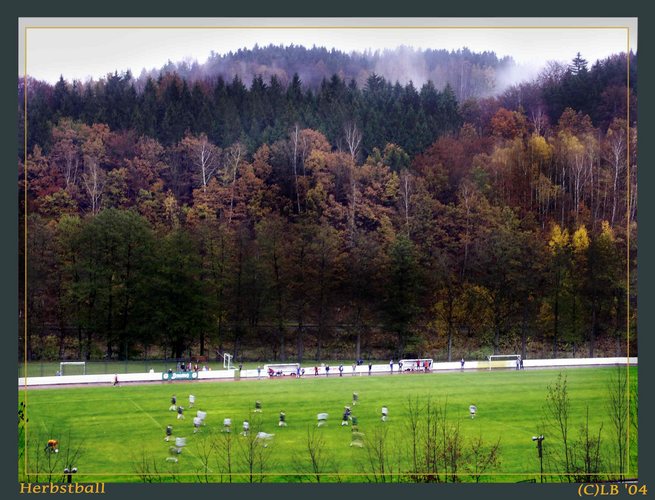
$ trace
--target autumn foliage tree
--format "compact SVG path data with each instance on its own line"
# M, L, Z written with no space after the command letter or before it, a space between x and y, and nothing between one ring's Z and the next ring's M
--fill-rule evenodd
M348 80L336 72L310 83L298 72L286 80L278 74L205 78L171 70L137 79L117 72L97 82L58 82L54 87L31 79L19 83L19 97L28 96L27 148L18 152L20 224L27 223L27 254L21 244L21 260L29 266L20 286L27 300L28 356L35 358L160 355L180 357L219 350L244 358L317 359L413 355L445 359L507 351L543 356L624 353L629 329L636 325L637 129L633 111L637 80L625 81L625 55L589 65L580 54L570 66L550 64L538 78L495 96L478 97L481 81L492 76L482 66L462 65L456 81L396 82L368 70ZM23 123L23 99L19 99L19 122ZM626 89L628 100L616 97Z

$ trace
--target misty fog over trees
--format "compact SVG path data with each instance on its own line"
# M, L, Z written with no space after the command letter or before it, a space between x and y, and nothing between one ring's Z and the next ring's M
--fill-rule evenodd
M487 53L401 50L356 55L316 48L271 46L210 57L206 64L170 64L155 73L114 73L99 81L45 83L30 78L18 80L18 162L20 238L27 222L27 273L20 272L21 322L19 335L27 335L28 359L211 355L217 350L232 352L239 359L344 359L414 355L438 359L473 358L494 352L517 352L526 356L625 355L629 328L631 354L636 353L637 55L618 54L590 65L579 53L568 65L549 62L538 76L497 92L500 74L514 63ZM21 241L19 263L24 261L25 242Z

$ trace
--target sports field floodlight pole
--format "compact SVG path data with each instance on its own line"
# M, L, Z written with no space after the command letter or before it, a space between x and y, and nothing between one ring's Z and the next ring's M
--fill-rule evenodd
M64 472L67 476L67 483L72 483L72 475L78 472L76 467L66 467L64 470Z
M537 442L538 455L540 460L540 481L543 482L543 460L542 441L544 440L544 436L542 435L538 435L540 436L534 436L533 435L532 440Z

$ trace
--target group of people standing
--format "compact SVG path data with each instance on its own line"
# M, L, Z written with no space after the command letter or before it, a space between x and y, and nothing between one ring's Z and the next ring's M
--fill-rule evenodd
M193 372L191 371L197 372L201 370L203 371L207 371L208 369L206 365L204 365L201 369L197 363L192 364L191 362L186 363L182 362L178 362L176 368L178 373L179 372Z
M402 359L398 361L398 372L401 373L403 372L403 366L405 371L423 371L427 373L431 371L432 367L432 360L426 359L424 360L419 359L415 360L409 360L412 364L405 365ZM389 372L393 375L394 367L394 362L392 358L389 363Z

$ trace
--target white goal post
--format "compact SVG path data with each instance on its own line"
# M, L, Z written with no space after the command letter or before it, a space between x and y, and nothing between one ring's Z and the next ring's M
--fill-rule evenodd
M65 375L65 367L68 366L81 366L82 368L82 375L86 375L86 362L82 361L83 362L60 362L60 369L59 371L60 375ZM76 373L74 374L78 374L80 373Z
M505 354L503 355L489 355L488 358L489 371L493 368L515 368L517 363L521 360L521 354Z
M223 367L229 370L233 368L232 361L233 356L231 354L225 353L223 355Z
M297 372L300 367L300 363L281 363L277 364L268 364L264 365L264 370L267 375L272 376L288 376L286 375L296 376Z

